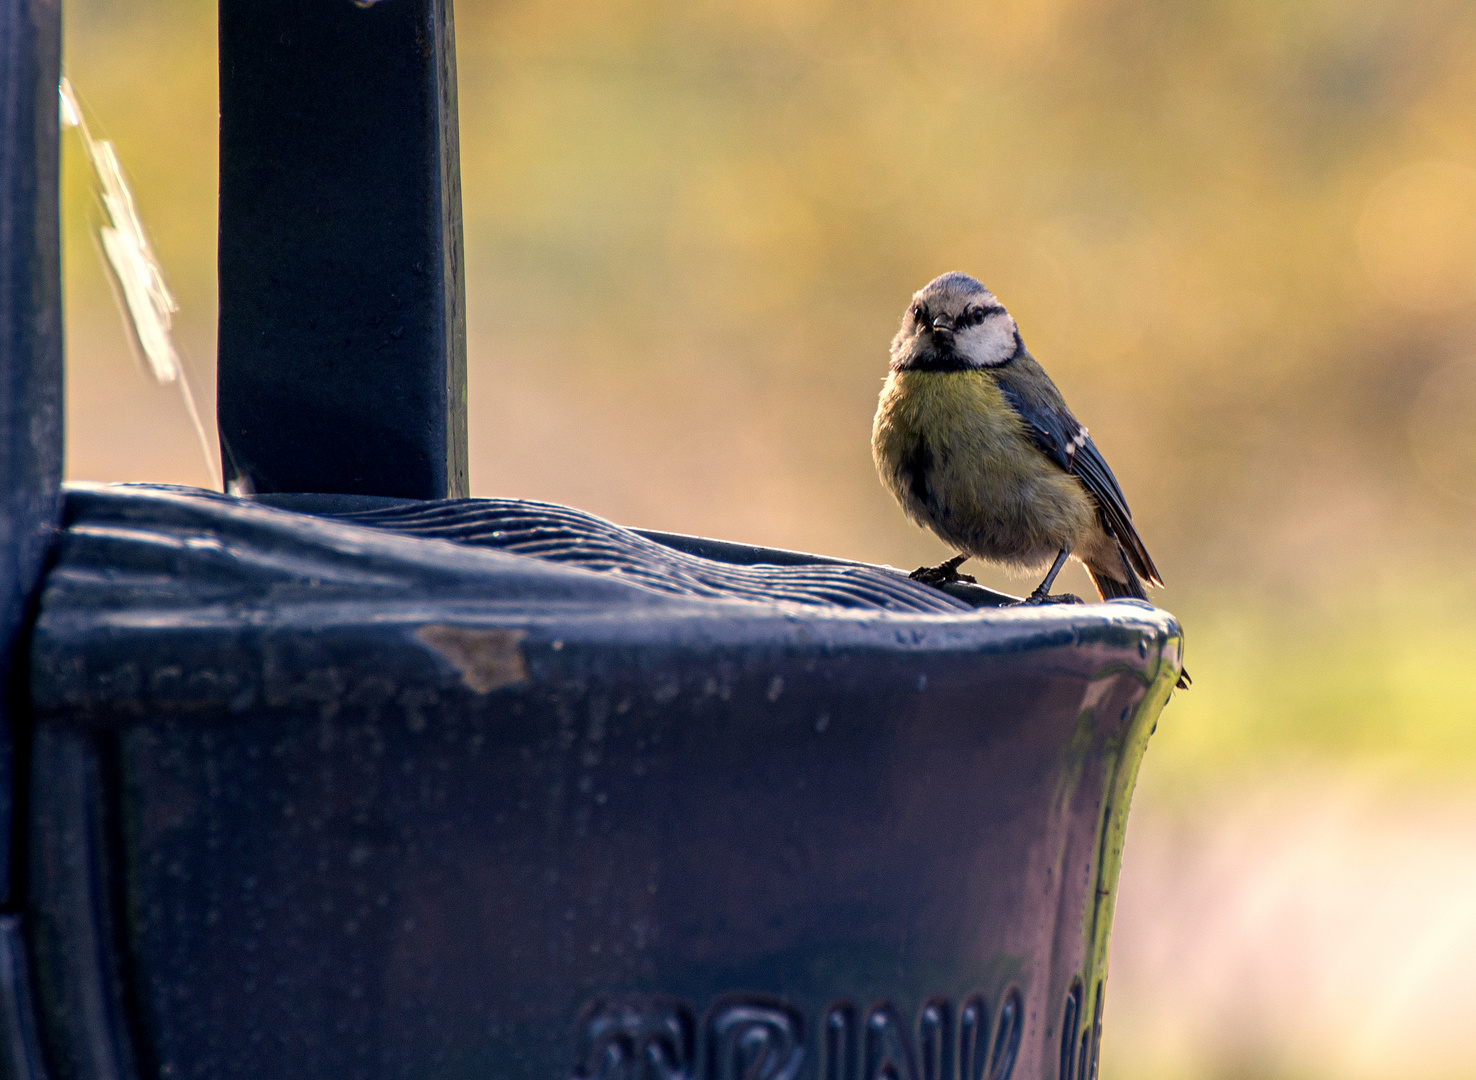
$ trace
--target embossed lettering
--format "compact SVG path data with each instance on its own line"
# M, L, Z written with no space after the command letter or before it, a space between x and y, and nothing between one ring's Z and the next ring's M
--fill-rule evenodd
M804 1013L776 996L727 995L714 1002L702 1023L700 1049L692 1009L680 1000L653 994L597 999L581 1011L570 1080L800 1080L805 1070L808 1038ZM827 1008L820 1026L818 1080L1010 1080L1024 1031L1021 991L1011 987L1002 1000L992 1034L988 1002L982 994L969 994L956 1014L951 1000L937 995L925 1001L917 1016L915 1032L892 1001L881 1000L872 1005L862 1021L852 1003L838 1000ZM1080 981L1068 996L1063 1025L1060 1080L1095 1080L1100 1024L1100 987L1093 1024L1084 1024Z
M924 1004L918 1017L918 1050L921 1069L921 1080L953 1080L954 1052L952 1005L946 998L933 998Z
M981 995L975 994L966 999L959 1013L959 1080L984 1080L988 1067L990 1026L987 1000Z
M695 1055L695 1025L690 1008L678 1000L651 994L591 1002L582 1012L572 1080L691 1080Z
M1019 989L1012 988L1005 996L1001 1005L990 1065L989 1080L1009 1080L1013 1071L1023 1032L1023 1005Z
M873 1006L866 1019L864 1034L864 1059L863 1080L917 1080L918 1075L908 1026L902 1021L892 1003L883 1001Z
M1103 993L1104 987L1102 982L1098 981L1096 986L1095 1001L1091 1033L1091 1049L1089 1057L1089 1069L1084 1075L1084 1080L1097 1080L1097 1076L1102 1028Z
M1075 980L1069 989L1063 1008L1060 1051L1059 1080L1075 1080L1076 1046L1076 1038L1079 1027L1082 992L1081 980Z
M804 1018L798 1011L776 999L746 996L721 999L710 1011L706 1026L706 1060L704 1080L794 1080L802 1067L805 1050Z
M823 1027L825 1043L823 1071L823 1080L855 1080L859 1059L859 1040L857 1036L857 1016L855 1007L850 1002L837 1002L828 1007Z

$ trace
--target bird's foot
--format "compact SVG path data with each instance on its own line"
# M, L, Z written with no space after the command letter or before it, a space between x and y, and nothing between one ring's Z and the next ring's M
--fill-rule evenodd
M958 573L957 568L966 560L968 556L958 556L934 567L920 567L909 575L910 579L925 584L936 586L957 582L977 584L976 578L970 575Z
M1067 593L1059 594L1051 594L1034 592L1014 606L1036 606L1062 604L1083 604L1082 599L1074 594Z

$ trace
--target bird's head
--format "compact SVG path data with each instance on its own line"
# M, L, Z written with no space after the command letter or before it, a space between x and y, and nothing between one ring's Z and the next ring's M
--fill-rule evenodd
M891 346L892 370L923 370L940 371L978 369L1003 366L1025 351L1014 320L983 284L964 273L952 272L939 276L915 294Z

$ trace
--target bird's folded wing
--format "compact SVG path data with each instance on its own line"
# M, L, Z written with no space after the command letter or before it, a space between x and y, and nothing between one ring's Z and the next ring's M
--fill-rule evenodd
M1114 475L1085 429L1063 405L1045 401L1032 400L1003 378L997 381L1010 405L1029 427L1039 448L1066 470L1080 479L1097 505L1107 529L1121 544L1134 570L1151 584L1162 585L1160 576L1135 527L1124 495Z

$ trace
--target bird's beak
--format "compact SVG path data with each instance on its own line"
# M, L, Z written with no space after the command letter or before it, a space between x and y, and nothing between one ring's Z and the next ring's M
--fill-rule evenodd
M951 336L954 332L954 328L951 320L946 316L940 315L933 319L930 327L933 332L938 334Z

